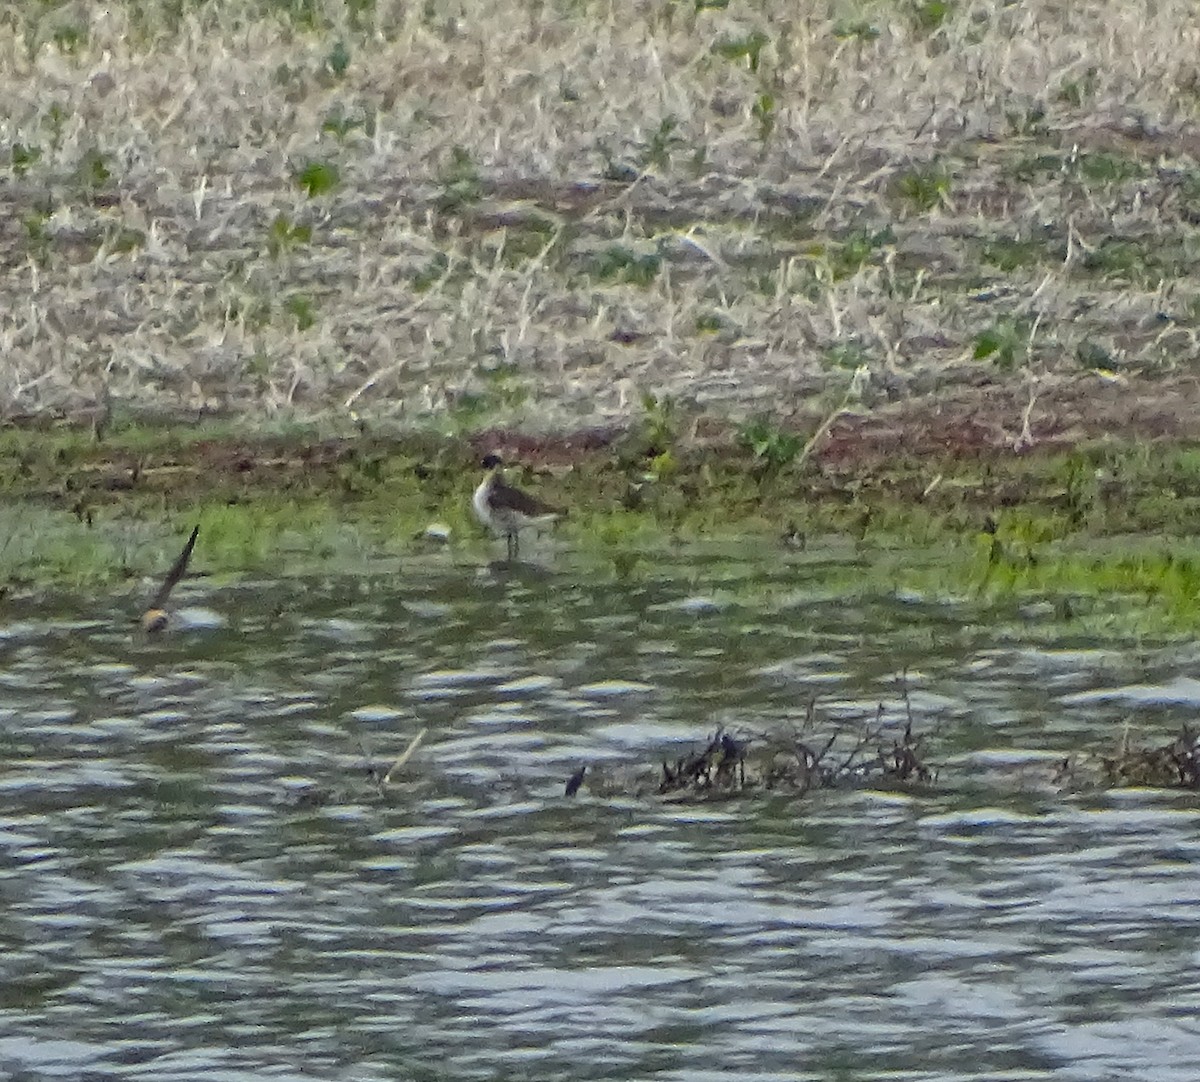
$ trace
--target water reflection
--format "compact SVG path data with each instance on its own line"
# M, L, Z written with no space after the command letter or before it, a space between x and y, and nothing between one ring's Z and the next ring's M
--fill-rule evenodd
M1094 748L1128 721L1167 736L1195 713L1194 650L1105 650L1069 639L1035 649L969 606L847 599L825 590L818 562L763 569L725 558L699 559L621 580L568 569L516 576L433 558L402 576L256 585L219 591L188 583L185 602L221 615L155 641L130 636L123 612L73 600L7 612L0 634L0 1078L291 1079L712 1079L735 1071L745 1079L1193 1079L1200 1042L1198 827L1193 797L1144 791L1065 798L1043 782L1053 757L1082 743ZM723 724L763 730L798 716L815 694L831 718L904 720L896 679L906 669L916 723L935 729L943 781L927 796L850 792L703 805L561 795L575 767L673 755ZM368 757L385 768L424 726L423 745L383 796L366 773Z

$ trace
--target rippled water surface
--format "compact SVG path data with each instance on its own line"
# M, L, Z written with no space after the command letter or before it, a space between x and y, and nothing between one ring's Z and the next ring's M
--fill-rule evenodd
M1086 797L1057 794L1048 783L1056 754L1105 746L1128 721L1149 737L1170 736L1200 701L1196 650L1101 648L1045 623L1038 607L1006 613L912 600L846 598L829 589L820 555L764 564L710 551L608 573L571 564L508 571L438 554L375 577L221 585L194 579L182 588L183 626L154 641L134 635L119 604L69 598L0 611L0 1079L716 1079L1127 1079L1196 1081L1200 1073L1200 836L1194 796L1141 791ZM814 695L830 723L873 717L903 725L897 679L906 670L914 716L942 770L936 787L917 794L853 791L674 805L638 795L563 797L563 782L579 764L651 764L697 745L720 724L753 732L788 724ZM423 727L425 739L382 794L364 766L387 767Z

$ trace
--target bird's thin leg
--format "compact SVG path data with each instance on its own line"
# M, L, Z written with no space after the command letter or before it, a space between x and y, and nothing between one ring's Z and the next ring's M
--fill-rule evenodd
M507 542L508 560L515 561L517 557L518 547L518 535L516 531L510 531L507 535Z

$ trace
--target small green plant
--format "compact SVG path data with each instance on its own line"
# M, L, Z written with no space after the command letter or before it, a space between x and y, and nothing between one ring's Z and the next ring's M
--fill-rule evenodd
M684 145L685 141L676 134L678 119L674 116L668 116L663 119L647 141L643 144L639 160L643 169L654 168L664 172L670 168L672 151Z
M1023 108L1013 109L1006 111L1005 116L1008 132L1011 136L1032 136L1045 134L1047 130L1045 108L1040 104L1034 104Z
M52 238L47 226L52 212L49 207L42 207L28 214L23 218L22 222L30 255L39 263L44 263L48 257Z
M757 461L755 471L759 481L774 476L795 460L803 448L804 442L799 436L784 431L768 419L761 417L748 421L739 428L737 437L739 445L752 453Z
M1147 283L1159 278L1165 269L1160 251L1138 241L1112 238L1105 238L1099 245L1084 254L1081 265L1086 271L1107 279L1137 283Z
M479 202L483 194L482 183L478 169L469 152L461 146L451 148L449 158L438 179L442 187L436 201L438 209L444 213L454 213Z
M296 248L310 244L312 237L312 229L310 225L293 223L286 215L278 214L272 222L267 235L267 251L271 258L276 260Z
M109 252L116 254L128 254L139 250L145 246L146 236L143 231L122 226L113 228L106 231L102 244Z
M646 480L653 482L662 482L678 472L679 466L679 461L677 457L669 448L652 456L646 464Z
M311 328L315 323L317 318L313 301L310 297L302 293L296 293L289 296L285 302L284 308L287 313L294 321L296 330L302 332Z
M1143 175L1145 170L1140 161L1109 153L1098 152L1082 155L1077 159L1076 164L1079 176L1088 183L1098 185L1108 185L1120 183Z
M647 286L653 282L660 272L663 257L657 253L638 253L618 244L613 244L602 250L593 261L591 271L593 276L603 281L619 281L641 286Z
M773 270L764 270L751 274L748 279L747 284L750 289L765 297L776 297L780 291L780 274Z
M335 78L340 79L345 75L350 63L350 55L343 41L339 40L333 47L325 59L324 64L324 69Z
M10 164L13 174L18 177L24 177L31 167L41 159L41 152L40 148L19 143L13 143L10 149Z
M443 252L437 252L423 268L412 276L412 286L415 293L425 293L444 277L449 268L449 259Z
M376 0L346 0L346 8L351 28L359 31L364 30L368 24L368 17L374 14L376 6Z
M836 39L843 40L851 39L863 42L874 41L880 37L880 30L874 25L865 20L843 20L835 23L832 33Z
M1062 155L1053 153L1022 156L1006 169L1017 180L1024 183L1030 183L1042 177L1052 174L1060 174L1064 172L1065 161Z
M1068 512L1068 520L1073 529L1081 526L1098 502L1099 496L1099 480L1096 464L1084 454L1073 454L1067 458L1062 467L1065 484L1064 502Z
M701 314L697 317L695 325L696 334L705 334L718 333L724 329L725 324L721 317L715 312Z
M694 0L694 9L697 14L705 10L725 10L728 6L730 0Z
M291 18L295 25L304 30L317 30L320 22L318 4L319 0L276 0L272 7Z
M352 133L357 130L361 130L369 136L374 134L374 124L370 115L353 116L343 113L339 108L330 112L322 123L321 130L323 134L330 134L336 137L339 141L343 141Z
M468 429L492 411L485 393L464 390L450 396L449 411L453 424L460 429Z
M531 215L528 219L505 230L502 258L506 266L519 267L536 258L550 259L563 248L563 229L559 224L549 219Z
M856 372L865 365L869 365L869 355L862 345L856 342L838 342L825 349L824 356L827 364L833 367L846 370L852 372Z
M223 315L226 323L240 323L248 329L261 330L271 323L272 305L262 298L247 294L236 294L227 301Z
M386 478L387 457L383 454L364 447L351 449L347 455L340 461L337 468L338 478L345 494L362 495L373 491L383 484Z
M1015 366L1019 354L1029 347L1029 333L1023 322L1012 317L1001 317L992 326L981 331L975 338L973 357L977 360L990 359L997 367L1007 370Z
M1016 238L997 237L985 242L981 252L981 259L1005 273L1010 273L1018 269L1036 266L1040 264L1045 253L1043 248L1033 241Z
M740 37L722 39L713 46L713 51L724 58L734 61L745 61L750 72L755 73L759 71L762 50L769 42L768 36L757 30Z
M104 187L112 179L112 171L109 166L109 159L101 152L95 149L90 149L84 154L75 170L75 181L88 192Z
M927 34L931 34L941 28L952 12L954 6L947 0L921 0L912 7L912 20L916 29Z
M1076 359L1081 366L1088 370L1098 370L1107 371L1114 367L1115 359L1112 353L1099 343L1089 340L1085 340L1078 345L1075 352Z
M477 368L477 372L486 385L487 389L485 395L488 406L492 410L519 408L528 401L530 394L529 387L520 380L520 368L514 363L499 363L487 368Z
M889 225L880 230L856 229L848 231L838 245L828 248L824 253L834 280L841 280L857 274L863 266L873 261L878 253L887 245L895 243L895 235Z
M309 160L293 173L293 181L311 198L326 194L334 190L340 182L340 172L333 163L325 161Z
M272 366L272 361L270 355L260 348L252 353L245 363L245 371L262 385L269 374Z
M927 212L944 203L948 198L951 186L951 177L942 165L936 164L912 170L900 176L897 182L897 191L920 212Z
M751 113L756 122L758 139L764 145L768 142L774 130L776 122L775 99L773 95L763 92L757 96L751 108Z
M46 122L49 127L52 147L57 150L61 145L65 125L70 116L69 110L59 103L54 101L49 107L46 114Z
M660 396L647 391L641 398L642 416L640 420L640 427L643 437L651 449L663 453L673 445L678 435L678 409L676 401L670 396Z
M52 40L59 50L72 55L78 52L81 46L85 45L88 39L88 31L85 26L78 24L64 24L55 28L52 33Z
M1057 97L1060 102L1075 108L1079 108L1094 97L1098 84L1098 69L1092 65L1080 78L1064 80L1057 93Z

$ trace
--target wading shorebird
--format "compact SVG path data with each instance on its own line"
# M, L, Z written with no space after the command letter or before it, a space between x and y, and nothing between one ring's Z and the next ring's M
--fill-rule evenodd
M490 453L482 460L482 467L489 472L473 493L472 505L476 516L483 525L497 535L502 535L506 538L508 559L515 560L518 554L520 530L532 526L547 524L565 515L563 511L558 510L506 483L502 475L502 461L496 453Z
M162 631L169 623L169 614L164 607L168 597L173 588L184 575L199 533L198 524L193 530L181 553L172 566L141 619L141 624L144 631L150 633Z

